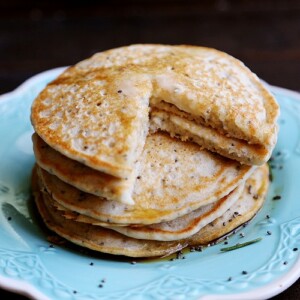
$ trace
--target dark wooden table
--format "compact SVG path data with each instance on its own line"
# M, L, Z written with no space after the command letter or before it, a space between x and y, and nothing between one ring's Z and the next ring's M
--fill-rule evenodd
M241 60L262 78L272 84L300 91L300 1L256 1L210 0L159 1L155 0L143 1L79 1L79 5L73 1L43 1L1 0L0 5L0 94L13 90L27 78L42 71L60 66L70 65L99 51L118 46L137 43L192 44L213 47L229 53ZM273 299L300 299L300 281L298 280L293 286ZM0 299L26 299L21 296L0 290Z

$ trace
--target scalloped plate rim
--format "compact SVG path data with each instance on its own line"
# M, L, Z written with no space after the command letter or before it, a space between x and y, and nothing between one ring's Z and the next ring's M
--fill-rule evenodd
M298 259L290 270L272 282L247 292L222 295L223 294L212 294L200 296L199 300L236 300L257 299L257 300L269 298L279 294L288 288L300 278L300 256ZM38 290L34 285L23 280L19 280L7 277L0 274L0 288L29 297L44 300L51 300L43 292ZM56 74L61 72L67 68L66 66L51 69L38 73L25 81L12 91L4 94L0 95L0 101L10 101L13 96L20 94L36 81L44 77L46 78L52 75L52 73ZM262 80L263 83L269 87L272 91L296 98L300 101L300 93L296 91L291 90L281 87L271 85Z

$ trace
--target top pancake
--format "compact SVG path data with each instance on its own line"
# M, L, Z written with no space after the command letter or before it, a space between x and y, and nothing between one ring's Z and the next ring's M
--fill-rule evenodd
M278 106L272 95L268 92L255 75L239 61L226 54L216 50L202 47L149 45L133 45L103 52L81 62L67 70L43 90L33 103L31 118L35 130L46 143L66 156L79 161L91 167L109 174L124 178L128 176L134 171L135 163L143 148L149 125L149 106L156 107L163 101L190 115L191 119L208 127L213 128L225 136L243 140L250 144L265 145L268 152L263 158L247 161L248 164L261 164L268 159L275 144L277 133L276 120L278 116Z

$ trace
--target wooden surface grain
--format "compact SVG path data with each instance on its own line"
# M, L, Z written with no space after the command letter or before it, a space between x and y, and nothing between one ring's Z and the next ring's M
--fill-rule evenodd
M244 0L195 1L190 0L176 1L167 0L97 1L44 1L1 0L0 5L0 94L11 91L28 78L42 71L61 66L73 64L99 51L119 46L138 43L191 44L212 47L225 51L243 61L253 72L271 84L300 91L300 1ZM300 281L298 280L293 286L273 299L300 299ZM21 296L0 290L0 299L26 299Z

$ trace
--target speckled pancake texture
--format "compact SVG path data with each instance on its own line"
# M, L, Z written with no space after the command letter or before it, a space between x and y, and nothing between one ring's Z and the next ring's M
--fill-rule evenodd
M189 246L205 245L223 236L253 218L262 206L268 190L268 161L277 142L279 107L275 99L264 84L242 62L223 52L205 47L140 44L122 47L98 53L68 68L44 88L32 103L31 122L35 131L32 137L34 154L36 159L32 180L33 192L38 211L48 228L69 241L100 252L135 257L165 256Z

